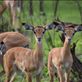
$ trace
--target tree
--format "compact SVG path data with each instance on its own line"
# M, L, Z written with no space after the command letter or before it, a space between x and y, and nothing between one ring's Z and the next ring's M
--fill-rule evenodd
M29 0L29 13L30 21L33 25L33 18L32 20L33 14L33 0Z
M54 0L53 1L53 5L54 9L54 20L57 16L58 7L59 3L59 0L54 1ZM55 4L55 5L54 6L54 4Z
M29 15L32 16L33 16L33 0L29 0Z
M40 0L40 15L45 16L44 8L44 4L43 0Z
M46 15L44 11L44 0L39 0L39 7L40 15L40 19L43 20L43 24L46 24L46 19L47 21L46 16Z

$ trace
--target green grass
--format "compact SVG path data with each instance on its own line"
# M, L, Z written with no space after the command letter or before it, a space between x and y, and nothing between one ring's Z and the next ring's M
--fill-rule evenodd
M44 19L44 17L40 17L39 14L40 16L39 7L39 0L33 0L33 4L34 16L33 14L32 19L29 15L28 9L29 7L29 1L24 0L24 5L23 12L21 12L21 21L24 22L32 24L35 26L40 25L44 25L44 20L45 22L47 24L51 23L54 19L54 7L53 0L49 1L51 0L45 0L44 3L44 10L46 14L46 16ZM75 4L75 0L68 0L70 1L63 0L59 0L59 4L58 8L57 15L60 19L61 20L66 22L70 22L74 23L79 24L81 23L81 19L79 11L76 2ZM49 49L52 49L51 45L49 41L49 37L48 32L46 32L43 38L43 43L44 47L43 45L44 51L44 62L47 63L48 57ZM78 33L77 32L73 38L72 43L77 41L78 40L76 48L76 54L79 54L76 56L80 56L78 55L82 54L82 32ZM51 30L49 31L52 41L53 45L56 47L61 47L63 45L59 37L60 32L55 32L55 30ZM42 79L43 77L42 82L49 82L49 79L48 70L46 66L43 70L42 75L43 73ZM31 41L30 47L33 48L35 47L35 40L32 32L30 31L23 31L30 37ZM6 20L3 20L8 22L10 18L8 10L8 8L4 13L3 15L5 19ZM24 82L25 82L25 80L22 76L21 77L19 73L16 77L16 80L13 82L19 82L17 81ZM0 82L4 82L5 75L4 74L1 78L0 76ZM82 1L80 0L79 0L80 1L81 9L82 7ZM45 38L48 40L47 42L45 39ZM82 56L80 58L82 61ZM45 18L48 20L45 21ZM35 82L34 78L33 81L34 82ZM1 4L1 0L0 2Z

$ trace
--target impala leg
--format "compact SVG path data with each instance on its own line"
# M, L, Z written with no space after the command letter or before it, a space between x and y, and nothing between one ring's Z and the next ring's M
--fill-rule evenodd
M16 75L16 71L14 65L13 65L11 69L7 68L5 69L6 77L6 81L4 82L13 82L14 79Z
M12 8L10 4L10 12L12 25L16 24L15 23L16 17L16 8L13 6Z
M10 82L11 77L11 73L6 73L6 81L4 82Z
M32 82L32 78L31 75L28 75L28 82Z
M53 71L54 67L52 63L52 60L51 55L49 55L48 60L48 70L50 78L50 82L54 82L54 69Z
M13 82L14 79L16 75L16 72L9 72L11 73L6 73L6 81L4 82Z
M50 67L51 68L48 68L50 78L50 82L54 82L54 71L51 70L54 70Z
M32 76L30 74L26 74L25 73L27 82L32 82Z
M65 82L64 74L62 68L58 67L57 70L60 82Z
M54 75L50 73L49 75L50 77L50 82L54 82Z
M36 76L36 82L41 82L41 75L40 74Z
M16 73L15 71L10 80L10 82L14 82L13 81L16 75Z
M65 72L65 82L70 82L69 75L70 77L70 70L69 70Z

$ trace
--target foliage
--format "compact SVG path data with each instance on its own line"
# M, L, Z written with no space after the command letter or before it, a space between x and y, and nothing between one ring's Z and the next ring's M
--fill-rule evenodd
M22 22L24 22L32 24L35 26L40 25L44 25L44 23L45 21L47 25L48 24L52 22L53 20L54 22L54 13L53 0L50 1L44 0L44 11L46 15L47 16L40 16L39 5L39 0L33 0L33 6L34 14L33 16L29 16L29 10L28 12L29 6L29 0L24 0L23 9L20 16L22 17L20 18ZM74 23L79 24L81 23L79 11L77 6L74 0L67 1L63 0L59 0L59 4L58 8L57 15L60 19L61 20L66 22L70 22ZM44 52L45 53L44 56L44 63L47 64L48 52L51 50L52 46L50 45L53 45L53 47L61 47L63 45L59 37L60 34L61 36L61 32L56 32L55 30L51 30L47 32L46 32L43 38ZM1 23L0 21L0 30L6 31L10 31L11 30L10 26L9 22L10 24L9 18L10 20L10 16L8 10L6 10L3 15L4 18L2 19L4 20L3 22L0 18ZM72 43L77 41L78 38L80 40L77 42L76 53L77 54L79 55L82 54L82 32L78 33L76 33L72 41ZM31 39L30 48L34 48L35 46L35 40L32 32L28 31L24 31L24 34L30 37ZM49 79L48 70L46 66L45 67L43 70L42 75L43 73L42 82L46 82L50 80ZM18 81L20 78L20 82L25 82L25 79L22 79L20 75L18 74L20 76L17 76L15 82L19 82ZM0 76L0 82L3 82L5 76L4 74L1 78ZM82 8L82 1L80 0L80 4ZM82 57L79 58L82 60ZM6 28L5 29L5 30L2 29ZM1 0L0 2L1 4Z

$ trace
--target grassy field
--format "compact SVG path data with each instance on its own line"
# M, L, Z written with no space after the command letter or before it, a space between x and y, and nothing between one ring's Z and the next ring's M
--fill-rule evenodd
M57 15L60 19L61 20L67 22L69 22L79 24L81 23L81 19L77 4L76 4L75 0L68 0L70 1L63 0L59 0L59 3ZM44 25L44 19L45 19L44 17L40 17L39 8L39 0L33 0L33 3L34 15L31 20L31 16L30 18L28 11L28 7L29 5L28 0L24 0L24 6L23 10L21 14L21 22L24 22L32 24L36 26L39 25ZM48 41L46 41L46 39L49 40L49 38L48 34L49 32L52 40L52 42L55 47L59 47L63 45L63 44L60 39L59 36L60 35L62 34L59 32L54 31L56 30L51 30L47 32L46 32L43 38L44 52L44 63L47 63L47 61L49 49L53 48L50 46L50 42ZM44 10L46 14L46 18L47 20L45 21L47 25L48 24L51 23L54 19L54 13L53 15L54 11L53 0L45 0L44 3ZM77 32L73 38L72 43L77 41L78 40L76 48L76 53L78 57L82 60L81 53L82 55L82 32L78 33ZM44 67L42 74L42 82L49 82L49 77L47 67ZM30 47L33 48L35 47L35 41L33 33L30 31L24 31L30 38L32 43L30 43ZM18 73L14 82L19 82L20 79L20 82L25 82L26 80L19 74ZM6 10L3 15L3 16L5 19L4 21L8 22L10 18L9 15L8 10ZM0 82L4 82L5 76L6 75L4 75L0 77ZM80 0L79 1L82 9L82 1ZM33 82L35 82L35 79L33 79ZM49 47L48 45L49 43ZM74 77L73 78L74 80Z

